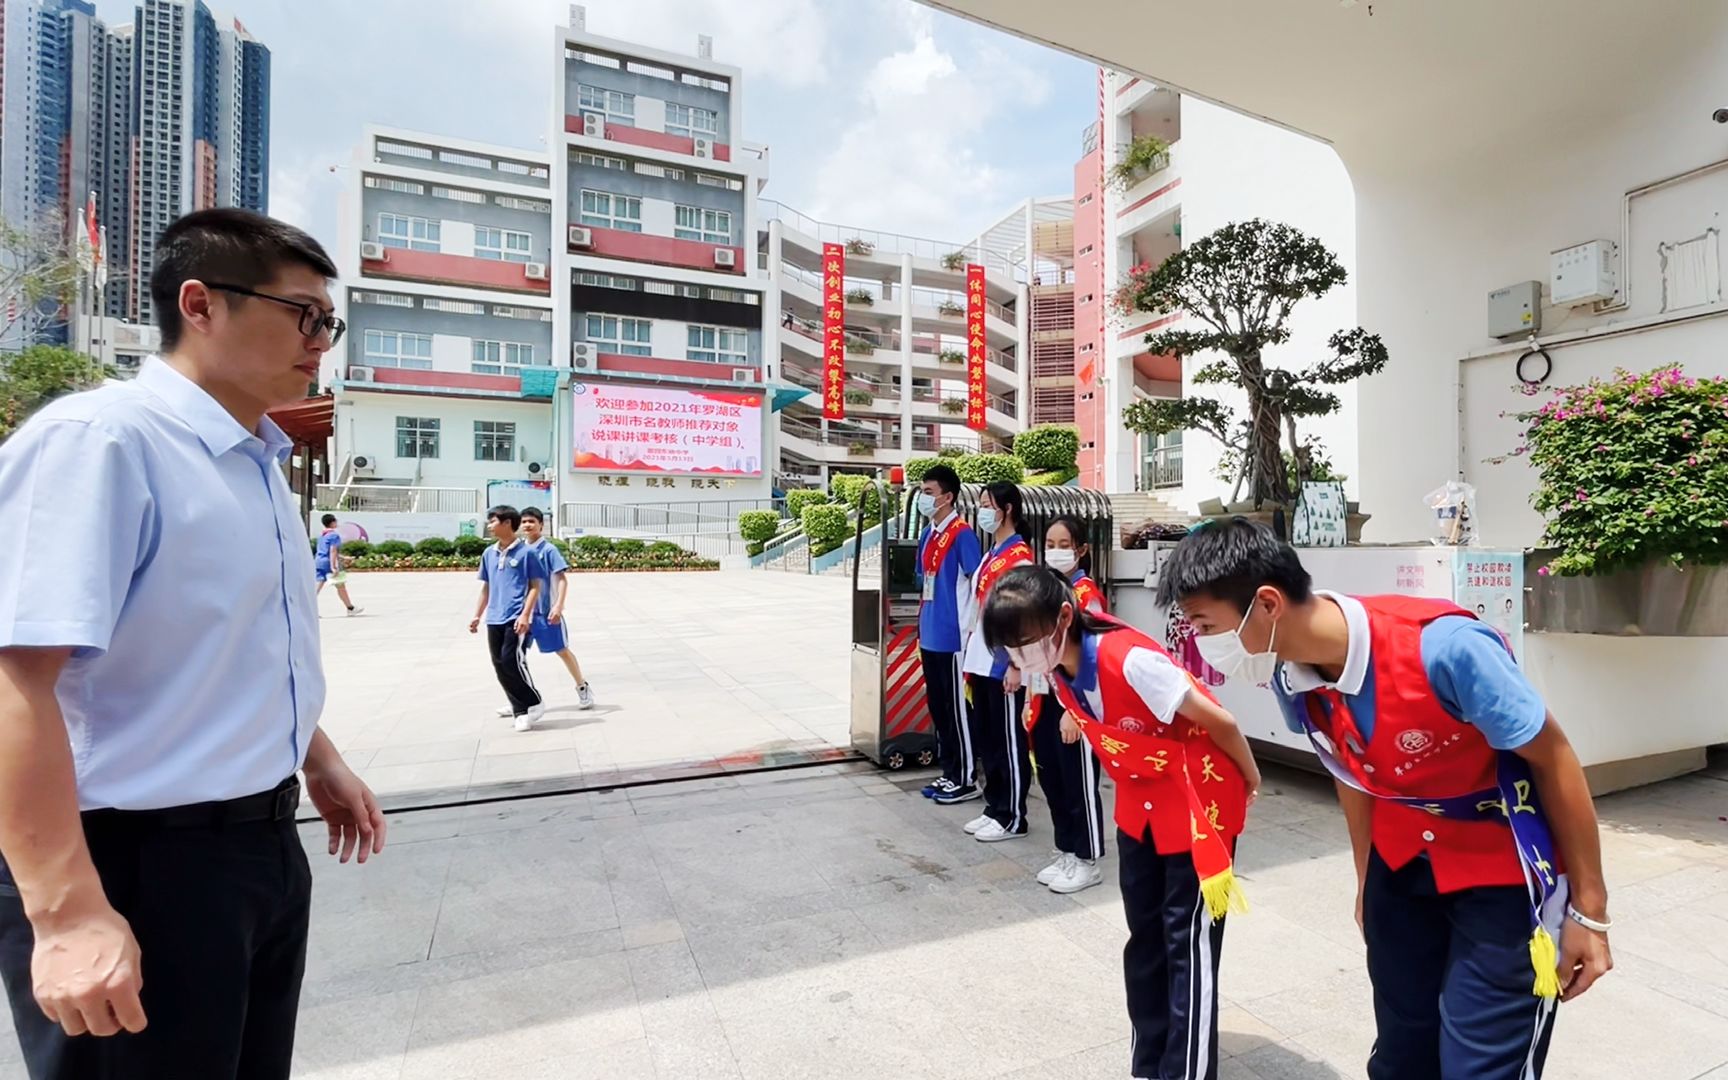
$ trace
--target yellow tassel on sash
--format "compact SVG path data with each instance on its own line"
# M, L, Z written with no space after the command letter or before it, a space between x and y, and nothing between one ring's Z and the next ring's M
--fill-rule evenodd
M1556 998L1560 992L1560 984L1558 974L1558 956L1556 943L1545 927L1538 926L1533 933L1530 942L1530 953L1535 975L1533 995L1544 998Z
M1246 899L1231 868L1204 879L1199 884L1213 922L1223 918L1232 910L1240 914L1246 914L1248 910Z

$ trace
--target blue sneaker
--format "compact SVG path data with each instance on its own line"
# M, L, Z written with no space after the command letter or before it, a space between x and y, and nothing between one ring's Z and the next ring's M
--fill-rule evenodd
M982 797L982 789L970 784L960 786L950 785L948 789L933 796L933 801L940 805L950 805L972 800Z
M922 797L933 799L941 794L955 789L956 785L944 778L939 778L921 789Z

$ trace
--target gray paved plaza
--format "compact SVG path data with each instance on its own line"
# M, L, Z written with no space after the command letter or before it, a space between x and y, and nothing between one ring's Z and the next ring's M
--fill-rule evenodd
M1031 879L1048 851L1048 817L1035 801L1031 838L987 846L960 833L976 806L936 807L914 794L920 780L854 764L731 775L446 809L410 808L518 782L568 785L572 769L617 782L677 762L843 741L847 615L840 581L743 573L579 577L579 650L607 711L557 713L548 731L517 736L489 714L497 699L482 649L466 634L472 582L460 577L356 575L365 617L324 622L332 685L330 729L372 780L408 808L393 815L390 849L366 867L338 867L323 856L319 829L304 829L318 879L296 1075L314 1080L633 1080L972 1077L1122 1080L1128 1069L1118 952L1126 933L1111 859L1105 885L1071 897L1054 896ZM1601 800L1617 969L1580 1001L1562 1009L1548 1076L1570 1080L1728 1080L1728 767ZM1372 1035L1362 946L1352 920L1349 845L1327 781L1272 766L1238 853L1252 912L1232 918L1224 947L1221 1076L1234 1080L1361 1077ZM0 1040L0 1077L22 1076L9 1035ZM554 741L517 753L512 740ZM535 659L544 686L554 669Z

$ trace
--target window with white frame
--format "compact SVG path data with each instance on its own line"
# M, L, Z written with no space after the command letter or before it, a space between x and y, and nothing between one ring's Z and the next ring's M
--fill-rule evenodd
M407 308L413 308L415 304L413 297L397 294L363 291L356 291L350 294L350 303Z
M492 312L495 317L510 318L532 321L551 322L551 316L550 309L542 309L502 305L493 305Z
M720 188L736 191L742 190L743 185L741 181L735 178L731 178L704 173L697 173L695 178L698 185Z
M624 355L647 356L652 355L651 342L651 320L630 318L598 314L587 314L585 339L594 345L598 351Z
M579 271L576 277L577 284L595 287L615 289L625 291L636 291L639 286L638 280L633 278L587 271Z
M434 156L433 150L428 147L388 141L380 139L376 144L376 153L410 157L425 160L431 160Z
M485 305L479 302L455 300L446 298L427 297L422 300L422 310L445 313L469 315L483 315L485 311Z
M641 232L641 200L637 197L584 189L580 193L579 224L584 226L611 228L623 231Z
M398 416L396 420L396 457L408 459L435 459L439 457L440 441L440 420L436 418Z
M729 244L732 240L730 212L680 205L675 208L675 238L700 241L717 244Z
M415 195L423 195L425 190L423 185L418 183L395 178L372 176L365 176L364 184L368 188Z
M440 221L391 213L380 213L377 240L386 247L435 252L440 250Z
M474 460L488 462L508 462L516 459L515 422L475 420L474 425Z
M514 196L500 195L494 197L496 203L500 208L545 214L550 212L551 207L549 203L543 200L531 199Z
M578 104L580 109L602 112L608 121L618 122L633 126L635 95L584 84L578 86Z
M748 364L748 336L746 330L714 326L690 325L688 329L687 348L687 359L718 363Z
M487 200L482 193L462 189L439 186L433 186L430 194L434 197L472 204L482 204Z
M432 368L432 339L430 335L383 330L367 329L363 336L363 348L364 364L370 366L428 370Z
M627 162L622 158L612 156L580 151L575 154L576 164L605 169L623 171L627 170Z
M690 137L714 137L718 132L719 126L718 113L712 110L667 101L665 109L665 133Z
M512 374L524 367L536 366L534 346L530 343L507 342L487 340L473 340L471 371L477 374ZM539 366L546 366L543 361Z
M439 151L439 160L444 163L456 166L489 171L493 169L493 161L489 158L449 149Z
M685 173L681 169L652 163L636 162L633 167L637 174L675 181L683 181Z
M531 250L532 238L529 233L505 229L477 226L475 230L475 256L484 259L524 263L531 261Z

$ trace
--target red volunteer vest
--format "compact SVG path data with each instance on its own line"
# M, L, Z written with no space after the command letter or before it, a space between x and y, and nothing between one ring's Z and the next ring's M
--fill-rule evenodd
M1164 647L1138 630L1119 623L1120 628L1098 635L1097 676L1103 714L1082 729L1106 772L1116 784L1115 821L1127 835L1139 839L1150 829L1157 853L1167 855L1190 851L1192 844L1192 826L1184 782L1192 785L1212 826L1226 841L1241 833L1246 813L1245 785L1238 769L1199 725L1178 716L1168 726L1156 718L1122 672L1127 653L1138 646L1168 657ZM1084 719L1092 713L1060 677L1051 680L1064 707ZM1153 752L1158 761L1147 762L1132 744L1148 736L1161 743L1175 743L1180 747L1174 757L1161 750ZM1190 684L1215 704L1217 698L1190 676Z
M1308 713L1331 744L1338 761L1362 784L1394 795L1421 798L1453 797L1495 787L1497 754L1477 728L1450 715L1440 703L1427 676L1421 656L1421 631L1439 617L1471 614L1447 601L1391 595L1357 598L1368 611L1375 708L1374 733L1366 745L1342 697L1331 689L1313 692L1330 705L1330 715L1311 698ZM1397 871L1423 853L1430 859L1438 891L1445 893L1483 886L1524 885L1525 880L1510 829L1504 820L1464 821L1441 818L1415 807L1377 799L1372 814L1372 843L1388 866Z

